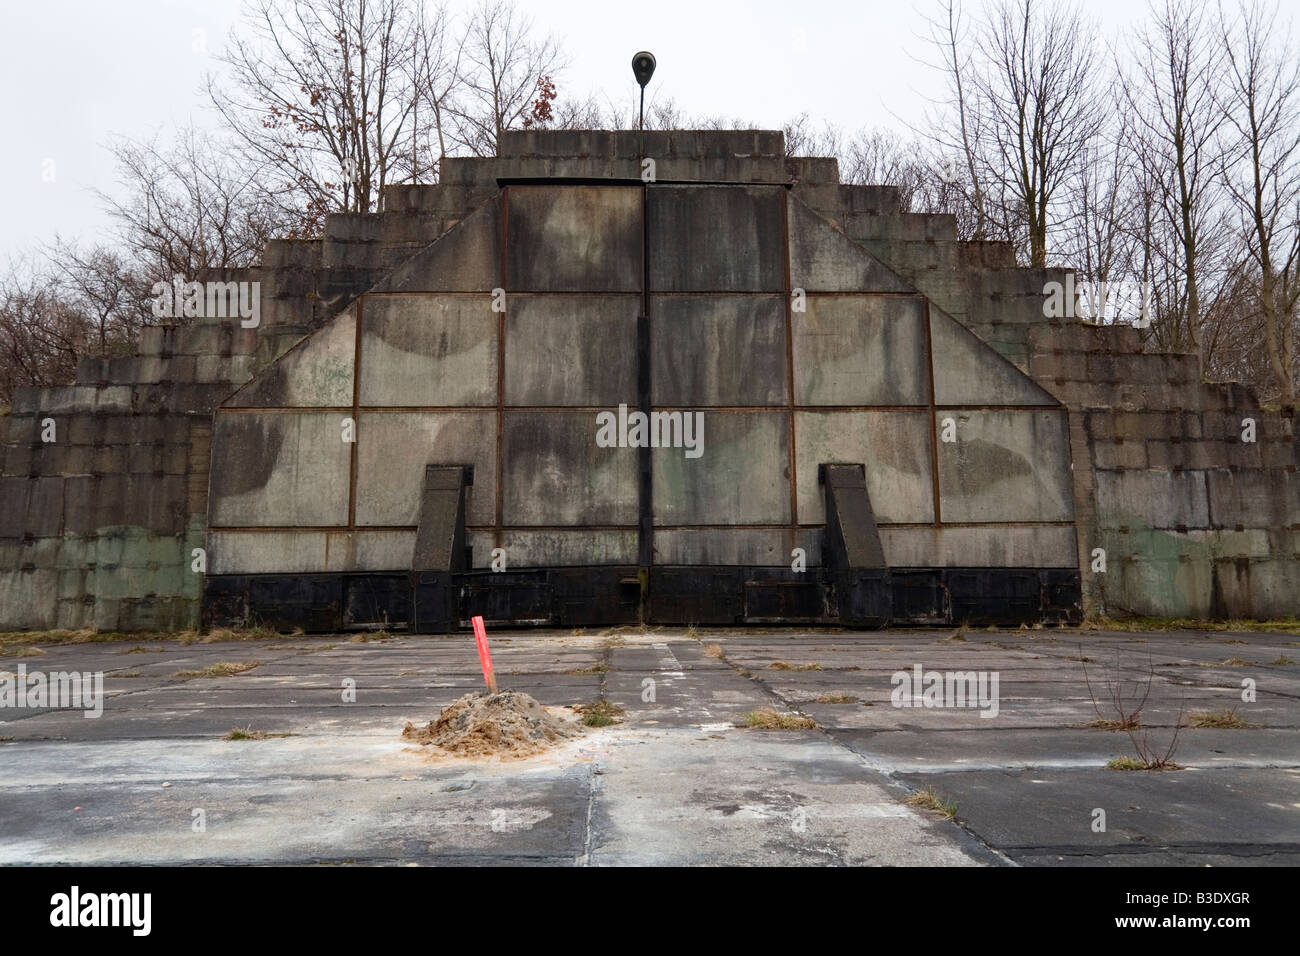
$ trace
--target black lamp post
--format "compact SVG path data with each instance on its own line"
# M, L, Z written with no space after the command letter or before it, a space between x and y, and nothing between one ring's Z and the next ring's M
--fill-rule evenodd
M640 100L639 131L643 131L644 125L644 91L655 70L656 64L655 57L646 50L636 53L632 61L632 68L636 79L640 87Z

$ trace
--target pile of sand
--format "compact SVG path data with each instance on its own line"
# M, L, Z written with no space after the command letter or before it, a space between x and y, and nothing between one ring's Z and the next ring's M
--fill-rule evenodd
M423 727L406 724L402 737L458 756L479 757L492 756L523 757L540 753L564 740L581 736L583 732L581 725L555 717L530 695L513 691L505 691L495 694L473 694L462 697L445 708L436 720Z

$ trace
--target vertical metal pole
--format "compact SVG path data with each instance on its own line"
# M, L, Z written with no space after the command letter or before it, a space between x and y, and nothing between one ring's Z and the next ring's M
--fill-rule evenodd
M648 218L648 183L643 182L641 211L642 221L642 297L640 313L637 320L637 408L649 419L651 412L652 341L650 323L650 232ZM647 623L649 619L650 576L653 559L653 462L649 445L638 448L638 576L641 592L639 615L640 623Z

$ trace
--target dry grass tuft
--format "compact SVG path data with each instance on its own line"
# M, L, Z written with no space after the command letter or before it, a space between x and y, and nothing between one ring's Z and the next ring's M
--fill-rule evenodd
M957 807L956 803L944 801L930 786L910 796L904 801L906 805L916 807L939 815L950 820L956 817Z
M815 721L805 715L794 713L782 713L770 708L764 708L746 713L744 717L744 726L751 729L770 730L798 730L813 729L818 726Z
M608 663L604 661L599 661L585 668L576 668L563 671L567 675L591 675L608 673L611 669Z
M295 733L281 732L252 731L250 725L244 729L233 728L221 738L227 741L245 741L292 737L301 735Z
M1194 728L1230 729L1240 729L1254 726L1237 716L1235 708L1230 710L1224 709L1195 712L1188 714L1183 726Z
M195 670L184 670L176 672L173 676L177 678L189 679L194 678L213 678L237 675L260 666L261 661L244 661L242 662L220 662Z
M600 727L620 723L625 714L625 709L602 699L589 704L579 705L573 708L581 717L581 722L588 727Z

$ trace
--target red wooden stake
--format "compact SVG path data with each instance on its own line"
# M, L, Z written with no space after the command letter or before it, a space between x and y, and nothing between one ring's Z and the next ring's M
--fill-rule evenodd
M483 616L474 616L472 620L480 662L486 684L490 693L494 694L498 692L486 634Z

